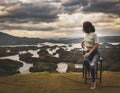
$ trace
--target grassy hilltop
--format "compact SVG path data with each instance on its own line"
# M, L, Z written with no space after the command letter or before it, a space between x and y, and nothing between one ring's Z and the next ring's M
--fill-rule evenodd
M120 72L104 72L103 75L103 82L101 86L99 83L98 81L97 83L97 89L93 90L91 90L89 89L90 85L90 81L87 85L83 83L85 82L84 81L82 77L82 73L73 73L73 72L65 74L55 73L41 72L37 72L39 73L33 73L27 74L21 75L23 74L11 75L13 76L0 77L0 93L119 93L120 89Z

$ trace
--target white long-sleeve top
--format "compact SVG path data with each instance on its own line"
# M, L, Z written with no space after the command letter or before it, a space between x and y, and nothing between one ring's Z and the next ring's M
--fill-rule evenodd
M85 34L84 41L85 47L92 47L97 43L99 43L98 37L96 33L94 32L90 32L92 33L87 33Z

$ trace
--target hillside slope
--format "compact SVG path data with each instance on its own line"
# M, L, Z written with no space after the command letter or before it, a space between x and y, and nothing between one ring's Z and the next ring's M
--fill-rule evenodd
M14 36L1 32L0 33L0 45L24 45L28 44L29 45L41 43L47 42L56 43L66 43L64 44L71 43L79 43L84 39L82 37L78 38L52 38L50 39L46 37L46 39L34 38L19 37ZM100 42L105 42L103 43L108 42L120 42L120 36L104 36L106 37L101 37L99 38Z
M33 44L41 43L45 42L45 40L37 38L33 38L19 37L14 36L4 33L0 32L0 45L20 45Z
M16 75L5 77L0 77L0 93L94 93L105 93L109 92L110 93L119 93L120 89L120 72L104 72L103 77L103 82L101 86L97 81L97 89L93 90L91 90L89 89L90 83L86 85L85 83L84 85L84 79L83 81L82 74L80 73L69 73L65 74L53 73L42 72L44 73L35 73L20 75Z

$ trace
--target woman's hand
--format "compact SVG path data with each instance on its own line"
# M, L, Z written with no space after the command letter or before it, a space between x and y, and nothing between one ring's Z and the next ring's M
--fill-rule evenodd
M81 44L82 49L83 48L84 50L85 45L83 41Z
M99 44L97 42L90 51L83 56L85 57L89 57L92 52L96 49L97 49Z
M89 57L91 53L89 52L85 54L84 57L87 58Z

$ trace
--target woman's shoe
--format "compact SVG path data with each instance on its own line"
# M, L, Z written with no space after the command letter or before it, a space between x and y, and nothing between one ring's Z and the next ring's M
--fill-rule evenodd
M93 84L92 82L90 89L95 89L96 87L96 82L94 82Z

